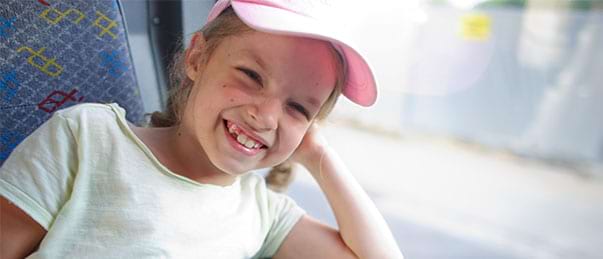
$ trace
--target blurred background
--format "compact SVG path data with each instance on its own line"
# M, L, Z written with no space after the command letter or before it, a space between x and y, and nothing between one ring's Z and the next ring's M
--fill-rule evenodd
M361 8L362 12L350 19L349 26L358 30L356 41L374 69L379 85L379 98L372 108L360 108L342 97L327 123L323 125L323 132L384 215L406 258L600 258L603 253L603 0L367 0L347 3L344 8ZM156 1L123 0L129 37L146 112L158 110L165 104L166 75L165 67L178 41L188 42L191 33L200 28L213 4L211 0ZM300 167L296 167L294 180L287 193L310 214L333 227L337 224L327 201L313 178Z

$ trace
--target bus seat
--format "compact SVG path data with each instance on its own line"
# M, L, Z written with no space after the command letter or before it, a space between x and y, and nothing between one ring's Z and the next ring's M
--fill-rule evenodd
M57 110L83 102L117 103L126 109L128 120L140 126L144 118L144 109L138 86L128 43L125 22L120 2L116 0L71 0L67 1L49 0L26 1L20 0L3 0L0 9L0 166L4 162L14 148L28 135L49 118Z

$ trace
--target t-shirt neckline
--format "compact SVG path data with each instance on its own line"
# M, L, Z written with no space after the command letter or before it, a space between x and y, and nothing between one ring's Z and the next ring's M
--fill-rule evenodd
M201 183L184 176L175 173L161 163L152 152L148 146L134 133L128 124L126 117L126 113L125 109L120 106L116 103L108 104L117 115L118 121L122 129L136 144L149 159L159 168L161 172L169 176L193 185L197 187L208 188L219 190L231 190L240 185L241 176L237 176L234 181L231 185L223 186L213 184L205 183Z

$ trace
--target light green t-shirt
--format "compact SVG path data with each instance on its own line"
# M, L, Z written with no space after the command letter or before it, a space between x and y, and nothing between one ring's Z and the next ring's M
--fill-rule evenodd
M272 257L293 227L306 212L289 197L267 189L263 177L253 171L241 176L230 186L203 184L173 173L159 162L145 145L131 131L125 118L125 110L116 104L80 104L57 112L45 123L16 147L0 169L0 194L17 205L48 231L37 251L28 258L253 258Z

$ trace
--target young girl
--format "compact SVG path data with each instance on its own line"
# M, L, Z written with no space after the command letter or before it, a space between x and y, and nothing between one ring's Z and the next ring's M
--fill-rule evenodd
M1 258L138 258L403 258L384 220L372 202L319 132L315 122L325 118L341 93L360 105L369 106L376 100L376 89L370 68L333 23L337 10L327 1L232 0L218 2L211 11L207 24L193 38L174 69L176 82L171 93L167 112L152 114L150 129L136 127L125 121L125 111L116 104L81 104L59 111L17 147L0 170L1 240ZM289 159L306 167L324 192L335 214L339 229L334 229L306 214L291 198L268 189L262 178L249 170L275 166Z

